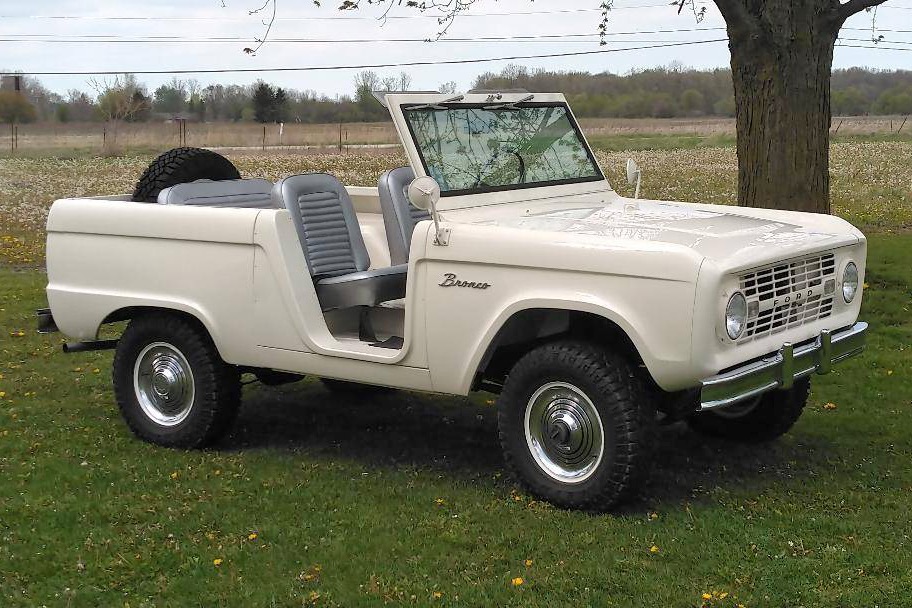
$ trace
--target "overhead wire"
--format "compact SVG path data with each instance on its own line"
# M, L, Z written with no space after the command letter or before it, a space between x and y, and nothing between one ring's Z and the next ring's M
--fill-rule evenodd
M361 69L393 68L438 65L447 65L485 63L493 62L595 55L622 52L687 46L727 42L727 38L708 40L688 41L619 48L602 48L595 50L540 54L519 55L465 59L413 61L351 65L285 67L227 68L205 69L137 70L62 71L35 71L21 70L23 74L34 76L94 76L117 75L127 73L149 75L232 73L298 72Z

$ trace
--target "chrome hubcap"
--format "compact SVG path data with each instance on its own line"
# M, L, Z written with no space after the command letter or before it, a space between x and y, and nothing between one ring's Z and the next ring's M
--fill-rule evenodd
M599 466L604 453L604 431L600 417L594 405L582 390L568 383L552 382L541 387L530 397L525 414L525 432L527 444L534 459L540 468L553 479L565 483L579 483L589 478Z
M163 426L175 426L184 421L191 411L194 399L194 381L190 365L182 353L173 345L163 342L148 344L139 354L134 367L134 390L141 409L154 422Z

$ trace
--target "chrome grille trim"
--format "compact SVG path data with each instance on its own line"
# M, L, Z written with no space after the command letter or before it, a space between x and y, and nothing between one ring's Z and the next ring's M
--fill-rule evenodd
M739 277L739 286L748 303L748 310L757 310L756 314L750 317L746 328L738 343L744 343L827 317L832 314L835 291L825 295L823 287L828 279L836 280L836 261L833 252L781 262L754 270Z

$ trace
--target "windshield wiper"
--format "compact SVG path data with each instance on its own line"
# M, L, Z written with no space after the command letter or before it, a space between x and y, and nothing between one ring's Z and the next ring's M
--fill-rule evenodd
M495 110L501 110L505 109L518 110L517 105L528 102L534 99L535 95L531 94L517 101L513 102L506 102L483 107L483 109L488 111Z
M423 110L427 109L442 110L446 109L444 105L458 102L464 99L464 95L457 95L457 96L435 103L430 103L407 108L407 110Z

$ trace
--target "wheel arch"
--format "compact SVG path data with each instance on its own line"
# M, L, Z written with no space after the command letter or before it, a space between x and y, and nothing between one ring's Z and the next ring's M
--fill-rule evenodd
M587 306L582 302L536 302L512 307L504 312L488 333L471 368L474 372L471 381L471 390L482 388L496 388L516 361L533 348L545 342L563 337L568 337L610 345L614 351L630 360L633 364L646 366L639 335L621 318L604 308Z
M220 355L224 358L223 352L215 338L215 333L207 321L206 317L201 311L188 307L157 305L131 305L116 309L103 318L100 325L115 323L125 321L130 321L137 318L154 314L169 314L184 319L195 326L203 332L213 344Z

